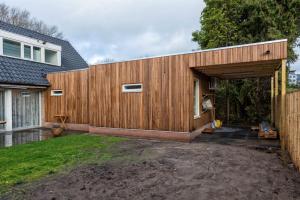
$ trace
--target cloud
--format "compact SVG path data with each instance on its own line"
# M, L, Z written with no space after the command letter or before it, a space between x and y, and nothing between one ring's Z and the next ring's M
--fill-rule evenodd
M93 63L108 57L117 60L135 58L147 55L157 55L188 51L197 48L197 45L191 41L191 33L195 30L199 28L199 18L204 5L203 0L133 0L52 0L47 1L25 0L3 0L6 4L26 9L31 12L33 16L43 20L50 25L57 25L59 29L63 32L65 36L88 62Z

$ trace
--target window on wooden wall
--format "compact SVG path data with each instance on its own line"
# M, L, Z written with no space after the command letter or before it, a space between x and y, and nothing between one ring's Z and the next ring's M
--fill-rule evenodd
M63 91L61 90L51 90L51 96L62 96L63 95Z
M200 101L199 103L200 99L200 83L199 79L194 79L194 118L199 118L200 116L200 105L199 107Z
M142 92L143 89L142 84L124 84L122 87L122 92L126 93L135 92Z

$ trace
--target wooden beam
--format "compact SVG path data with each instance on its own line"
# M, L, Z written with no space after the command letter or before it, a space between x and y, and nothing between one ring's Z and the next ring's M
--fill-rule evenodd
M214 77L221 77L223 79L233 79L231 80L238 79L252 78L267 77L271 77L271 74L248 74L244 75L223 75L219 76L217 75ZM209 76L213 76L215 75L211 75Z
M274 74L274 112L275 122L275 126L278 130L279 128L279 121L278 116L279 118L278 108L279 104L278 106L278 87L279 89L278 84L279 84L278 79L278 70L276 70Z
M286 59L282 60L281 72L282 76L281 91L281 126L280 130L281 142L281 147L284 151L286 148L287 139L286 136L287 136L285 128L287 127L285 127L286 115L285 103L286 97Z
M254 63L251 64L253 65L244 65L242 64L234 66L235 65L223 65L213 66L205 68L197 67L199 68L193 68L203 71L217 71L222 70L226 71L235 70L251 70L256 69L260 70L267 69L269 68L274 69L278 67L278 63L277 62L275 63L269 63L257 65Z
M278 67L280 64L280 59L273 59L269 60L258 61L246 62L234 63L222 64L218 64L204 65L194 66L190 66L190 68L203 69L211 69L222 68L239 67L250 67L257 66L255 67L270 66L274 66Z
M227 124L229 124L230 116L230 108L229 93L229 80L226 80L226 117L227 115L226 120Z
M275 125L274 124L274 120L275 122L274 117L274 112L275 114L274 109L274 77L271 77L271 126Z
M270 73L271 76L274 73L275 69L274 65L273 67L259 68L233 68L213 69L201 70L199 71L205 74L210 74L214 73L216 74L233 73L237 73L235 74L242 73L251 72L259 74L260 73Z

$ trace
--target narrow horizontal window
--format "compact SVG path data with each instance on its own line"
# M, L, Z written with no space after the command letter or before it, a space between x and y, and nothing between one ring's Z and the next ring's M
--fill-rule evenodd
M63 91L61 90L51 90L51 96L62 96L63 95Z
M33 47L33 60L37 62L41 62L41 48L37 47Z
M142 84L124 84L122 88L122 92L128 92L126 93L133 92L142 92L143 88L142 89Z
M51 64L56 65L58 64L57 53L56 51L52 51L52 50L45 49L45 62Z
M24 58L27 59L31 59L31 46L25 45L24 46Z
M21 56L21 43L5 39L3 41L3 54L7 56L10 56L20 58Z

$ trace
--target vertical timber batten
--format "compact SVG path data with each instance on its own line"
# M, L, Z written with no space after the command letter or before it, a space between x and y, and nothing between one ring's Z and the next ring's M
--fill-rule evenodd
M275 122L274 117L274 112L275 114L274 109L274 77L271 77L271 123L272 127L274 124L274 120Z
M281 83L282 81L281 86L281 126L280 130L281 142L281 147L284 151L286 148L286 141L287 143L286 137L287 135L285 127L286 114L286 103L285 105L286 99L286 61L287 63L286 59L284 59L282 60L281 71L282 78Z
M278 130L280 125L280 121L279 118L280 114L279 116L278 101L279 88L278 86L279 82L278 77L279 73L278 70L276 70L274 76L274 99L275 97L274 102L274 108L275 126Z

